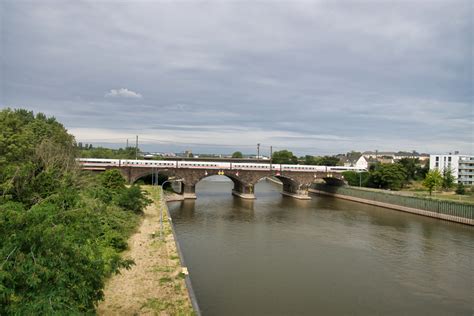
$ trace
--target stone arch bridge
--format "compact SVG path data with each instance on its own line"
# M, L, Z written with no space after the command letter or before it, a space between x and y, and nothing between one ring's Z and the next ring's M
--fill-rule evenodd
M118 169L122 174L128 183L132 184L141 178L154 174L158 171L159 174L176 177L182 183L181 188L181 193L185 199L196 199L195 187L198 182L207 177L215 175L222 175L228 177L234 184L232 194L245 199L255 199L254 188L255 184L260 180L264 178L273 176L281 181L283 185L282 194L299 199L310 199L308 192L308 188L315 182L322 179L328 184L337 185L344 185L344 180L342 174L334 172L322 172L280 171L278 172L266 170L228 170L206 169L184 168L170 168L166 169L149 167L108 167L105 169Z

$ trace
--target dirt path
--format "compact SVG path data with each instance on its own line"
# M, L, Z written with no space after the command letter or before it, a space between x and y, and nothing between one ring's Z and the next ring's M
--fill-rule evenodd
M156 202L147 207L141 224L137 232L129 240L129 249L123 256L135 260L135 265L129 270L125 270L109 279L104 290L105 298L98 306L97 311L99 315L189 315L193 314L178 256L171 228L165 211L163 208L163 220L164 228L163 241L160 240L160 208L165 206L159 200L158 192L151 193Z

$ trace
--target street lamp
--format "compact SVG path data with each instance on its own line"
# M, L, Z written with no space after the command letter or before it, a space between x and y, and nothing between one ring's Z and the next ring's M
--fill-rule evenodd
M160 207L160 239L163 240L163 207ZM170 178L162 183L161 188L162 186L162 192L164 193L163 189L166 182L167 183L177 182L181 182L184 180L182 179L176 179L178 180L172 179Z
M368 170L362 169L363 170L359 170L358 174L359 172L359 187L361 187L361 176L362 172L366 172Z

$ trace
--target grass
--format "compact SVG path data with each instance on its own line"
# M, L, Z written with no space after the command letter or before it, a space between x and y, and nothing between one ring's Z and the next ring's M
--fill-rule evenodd
M165 272L167 273L172 272L176 269L175 267L167 266L158 266L153 269L154 272Z
M157 315L162 314L159 312L165 312L170 315L179 315L179 316L195 315L194 311L188 308L186 303L183 299L172 301L167 300L149 299L143 306L142 308L147 308L152 310Z
M173 281L171 277L162 277L159 279L159 283L162 284L168 283Z
M421 193L416 193L415 196L422 197L429 197L435 199L442 200L457 201L461 202L472 203L474 204L474 195L462 195L454 194L438 193L434 193L430 196L428 192L425 192Z

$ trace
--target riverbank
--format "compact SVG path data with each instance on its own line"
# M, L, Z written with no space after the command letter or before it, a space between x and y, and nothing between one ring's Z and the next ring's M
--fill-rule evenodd
M163 202L160 193L162 188L147 188L154 202L145 209L143 218L138 230L129 240L129 250L123 255L128 259L132 259L135 263L130 270L125 270L109 279L104 290L104 301L100 302L97 309L98 315L163 315L195 315L193 310L185 282L187 271L181 264L166 206ZM162 214L163 232L161 240L160 236L160 218Z
M474 221L473 217L474 211L474 206L470 204L465 204L415 197L392 194L384 192L378 192L374 190L367 190L351 187L332 187L320 184L308 190L309 192L343 199L366 204L373 205L396 210L430 217L470 225L474 225Z

